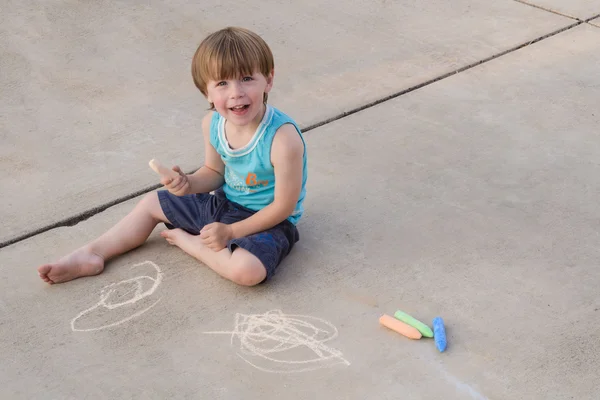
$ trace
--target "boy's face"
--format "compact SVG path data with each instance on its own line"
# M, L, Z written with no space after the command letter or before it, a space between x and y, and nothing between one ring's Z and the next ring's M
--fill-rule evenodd
M236 78L216 81L209 81L207 84L207 100L213 104L217 112L227 120L235 125L240 126L248 125L254 123L259 124L263 114L263 94L267 93L271 90L273 82L273 71L266 77L259 72L250 75L240 76Z

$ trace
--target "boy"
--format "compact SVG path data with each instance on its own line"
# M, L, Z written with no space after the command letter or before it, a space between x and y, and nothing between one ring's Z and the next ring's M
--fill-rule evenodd
M128 215L100 237L54 263L40 266L37 271L43 280L52 284L101 273L106 260L135 248L144 243L157 224L163 222L169 229L160 233L166 240L204 263L221 276L241 285L252 286L269 279L299 238L296 224L304 211L302 205L306 191L306 151L303 137L295 122L283 113L267 104L268 94L273 85L274 61L268 45L255 33L241 28L227 28L209 35L199 46L192 60L192 73L195 84L209 102L211 111L203 118L202 125L205 148L205 164L193 174L186 175L176 166L172 168L180 175L174 179L161 175L160 182L168 189L147 194Z

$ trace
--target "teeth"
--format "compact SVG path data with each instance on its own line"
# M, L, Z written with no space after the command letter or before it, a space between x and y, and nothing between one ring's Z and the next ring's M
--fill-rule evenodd
M232 109L239 110L243 109L245 106L243 105L239 106L237 106L232 108Z

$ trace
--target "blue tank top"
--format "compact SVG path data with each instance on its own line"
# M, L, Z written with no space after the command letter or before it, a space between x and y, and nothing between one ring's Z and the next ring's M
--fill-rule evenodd
M303 202L306 194L307 166L306 145L300 129L290 117L273 107L266 105L265 113L262 120L252 138L244 148L234 149L230 147L225 134L225 119L217 112L213 113L210 130L210 142L220 156L225 165L225 182L223 189L228 199L254 211L258 211L273 202L275 191L275 181L274 168L271 162L271 145L276 132L283 124L293 124L304 143L302 188L294 212L287 219L295 225L303 214Z

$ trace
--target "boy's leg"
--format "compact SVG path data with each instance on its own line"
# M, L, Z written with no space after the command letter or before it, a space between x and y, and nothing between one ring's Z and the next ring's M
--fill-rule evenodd
M199 235L202 228L207 224L217 221L225 223L230 223L249 216L253 212L240 213L234 205L228 201L222 190L218 190L212 195L208 194L191 197L179 197L163 193L159 198L162 209L170 223L166 226L171 229L161 232L161 236L165 238L170 244L177 246L187 253L203 263L223 277L241 285L251 286L261 282L266 276L265 268L259 259L249 252L239 248L232 252L229 248L216 252L204 245ZM231 220L231 213L236 213L235 218Z
M192 235L181 229L174 229L161 232L161 236L165 237L169 243L177 246L187 253L205 264L219 275L240 285L247 286L253 286L263 281L267 274L266 269L262 262L255 256L248 251L242 248L237 248L232 253L227 247L217 252L205 246L201 241L200 236Z
M161 236L165 237L169 243L176 245L186 252L204 263L221 276L241 285L248 286L256 285L273 276L279 264L289 253L299 239L298 231L295 226L286 221L266 231L230 241L229 246L217 252L212 250L204 245L201 238L190 234L180 229L165 231L161 232ZM239 210L227 211L222 219L222 223L232 223L249 214Z
M99 274L103 271L105 261L117 255L122 254L144 243L156 225L161 222L169 222L161 209L157 193L153 192L145 196L130 213L105 233L90 243L76 250L72 253L62 258L57 262L40 266L37 271L42 279L51 284L64 282L81 277Z

